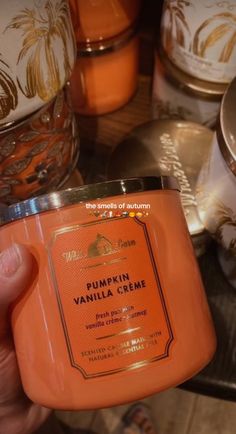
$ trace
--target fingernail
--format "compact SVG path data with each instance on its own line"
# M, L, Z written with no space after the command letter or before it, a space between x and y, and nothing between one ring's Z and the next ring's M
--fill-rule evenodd
M0 275L7 277L12 277L16 272L20 266L22 262L22 258L18 247L15 243L11 247L3 251L0 255Z

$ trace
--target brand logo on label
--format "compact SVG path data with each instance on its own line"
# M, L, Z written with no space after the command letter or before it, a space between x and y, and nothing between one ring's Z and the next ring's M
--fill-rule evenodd
M98 233L95 240L91 243L89 245L86 253L81 250L70 250L62 253L63 257L67 263L69 262L87 258L98 257L112 254L120 251L125 248L132 247L136 246L136 241L133 239L129 240L129 239L124 240L120 239L117 241L113 242L102 234Z

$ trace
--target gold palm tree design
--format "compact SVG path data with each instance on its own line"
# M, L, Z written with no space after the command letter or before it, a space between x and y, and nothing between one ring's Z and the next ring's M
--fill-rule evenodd
M25 74L25 85L21 84L24 78L18 76L18 83L21 90L27 98L31 98L37 95L44 101L50 100L62 87L64 83L70 76L72 68L69 57L69 45L73 44L73 48L75 51L75 45L67 1L63 0L48 0L43 10L25 8L16 16L11 21L6 29L18 29L22 30L24 38L22 44L22 48L18 57L17 64L23 66L26 61ZM55 53L55 45L62 45L63 58L58 58ZM61 78L60 69L60 65L63 61L65 75Z
M162 27L163 41L163 45L167 52L171 52L173 48L173 44L175 41L184 48L186 48L186 41L190 37L186 38L186 31L190 35L191 33L188 25L185 19L184 10L185 6L190 6L190 2L185 0L165 0L163 8L163 16L169 16L168 21Z
M211 18L205 20L197 30L194 36L192 49L193 53L203 58L206 57L206 53L207 49L211 48L219 41L223 38L227 37L227 41L219 54L218 59L219 62L226 63L228 62L232 54L236 44L236 15L231 13L225 13L227 12L215 15Z
M13 80L9 74L8 69L9 68L7 64L1 59L0 60L0 120L2 120L9 114L11 110L15 110L17 106L18 102L18 99L17 88Z

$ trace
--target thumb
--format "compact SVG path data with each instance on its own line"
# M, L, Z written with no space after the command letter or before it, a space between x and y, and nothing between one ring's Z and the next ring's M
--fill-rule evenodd
M21 294L26 287L30 279L33 261L32 260L32 255L23 245L13 244L11 247L1 252L0 257L0 338L4 333L8 326L7 319L7 313L9 305Z

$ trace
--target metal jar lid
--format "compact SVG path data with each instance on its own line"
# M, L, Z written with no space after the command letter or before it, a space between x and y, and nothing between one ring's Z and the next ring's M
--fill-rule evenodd
M40 213L53 210L56 210L63 207L81 203L88 201L116 196L155 190L176 190L181 191L177 179L170 176L160 176L158 177L142 177L136 178L120 179L82 186L74 188L47 194L33 198L8 206L0 206L0 225L8 224L7 223Z
M228 166L234 175L236 175L236 120L235 116L236 106L236 77L228 87L226 91L222 100L220 111L220 120L217 131L217 138L221 152Z
M156 176L160 175L175 176L178 180L181 190L181 199L187 222L189 231L191 235L195 249L196 255L199 256L205 252L206 245L210 238L203 224L200 219L198 212L196 198L196 189L197 179L201 168L208 155L212 141L213 133L211 130L199 124L187 121L165 120L154 120L136 127L126 138L123 142L119 144L112 154L108 166L108 178L134 176Z
M124 32L109 39L95 42L85 43L77 43L78 51L78 57L90 57L99 56L113 52L118 50L124 46L138 33L138 29L137 24Z
M210 82L203 80L198 79L184 72L177 67L175 65L168 57L163 49L164 48L159 47L158 52L159 57L164 69L164 73L167 79L188 93L199 97L205 99L213 101L220 101L228 85L224 83L216 83Z

